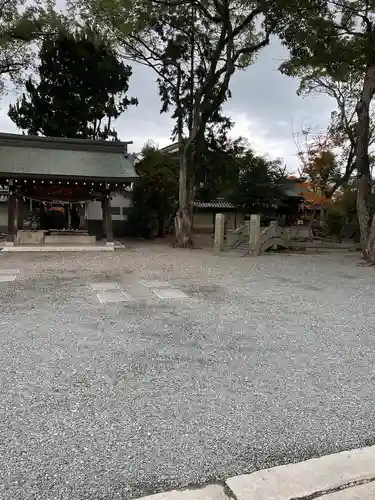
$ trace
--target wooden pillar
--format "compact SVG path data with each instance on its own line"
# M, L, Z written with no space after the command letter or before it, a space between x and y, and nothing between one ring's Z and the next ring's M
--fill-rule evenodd
M23 228L23 223L25 215L26 209L25 203L23 199L21 198L17 198L17 228L18 230L22 230Z
M47 217L44 204L42 203L44 202L40 202L39 207L39 216L40 222L39 229L44 230L48 230L49 228L47 224Z
M69 229L69 206L66 204L63 205L64 213L64 229Z
M15 239L15 231L16 233L15 226L16 204L16 197L13 191L11 186L9 186L8 207L8 215L7 236L7 240L8 242L13 244Z
M102 232L103 238L106 238L106 219L105 215L106 211L105 198L103 198L101 199L102 217Z
M113 244L113 233L112 220L112 216L110 208L110 199L106 194L102 200L103 223L105 234L107 244Z
M72 228L72 221L71 216L72 210L70 205L68 205L68 227L67 229L71 230Z

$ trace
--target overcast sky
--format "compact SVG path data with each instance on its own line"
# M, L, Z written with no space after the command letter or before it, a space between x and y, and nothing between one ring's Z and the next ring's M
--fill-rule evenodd
M236 73L231 82L232 97L225 106L225 113L235 121L235 126L231 134L236 137L241 135L249 139L257 152L274 157L282 157L291 171L295 171L298 163L293 135L301 131L303 127L312 127L316 130L323 130L335 105L329 99L318 96L305 98L297 97L298 82L279 73L277 69L282 59L286 58L286 52L276 40L260 53L257 62L244 71ZM134 144L130 150L136 153L148 139L152 139L162 147L170 144L170 133L173 125L168 116L159 114L160 105L154 73L149 69L142 66L134 65L130 85L129 96L137 97L140 104L136 107L132 106L117 122L116 126L120 140L133 140ZM10 93L2 102L2 108L0 114L0 130L4 132L17 132L17 128L7 116L8 104L16 100L16 95Z

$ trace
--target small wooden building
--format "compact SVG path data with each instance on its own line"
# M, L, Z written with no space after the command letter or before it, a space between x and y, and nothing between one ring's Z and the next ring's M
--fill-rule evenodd
M193 206L193 227L195 232L210 233L214 232L216 213L225 213L226 217L226 229L231 230L235 229L243 224L246 216L244 211L228 202L223 199L219 199L208 202L200 201L194 201Z
M2 197L7 190L7 223L6 227L7 241L11 244L15 241L17 231L23 228L26 212L31 207L38 210L41 230L59 230L80 229L100 237L104 236L109 243L113 242L113 232L111 199L127 191L136 177L133 161L127 150L128 142L55 138L0 133L0 185L4 186ZM80 216L96 201L101 204L102 216L95 227L82 227ZM60 211L63 215L58 227L51 227L55 222L48 218L48 211Z

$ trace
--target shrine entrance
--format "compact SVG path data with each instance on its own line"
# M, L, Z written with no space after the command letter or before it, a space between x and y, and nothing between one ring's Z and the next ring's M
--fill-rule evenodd
M80 219L76 209L75 205L70 206L62 204L55 204L49 206L43 207L43 205L40 205L41 218L40 225L42 229L49 230L76 230L80 229Z

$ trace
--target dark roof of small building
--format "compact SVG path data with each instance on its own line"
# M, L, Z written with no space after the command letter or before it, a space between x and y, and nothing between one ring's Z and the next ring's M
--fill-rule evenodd
M216 200L209 202L197 201L193 202L194 209L195 208L206 208L211 209L209 208L216 209L235 209L236 207L230 203L225 201L217 200Z
M131 156L127 154L127 143L117 141L53 138L0 133L0 178L8 177L21 178L77 178L107 181L128 181L133 180L137 177Z

